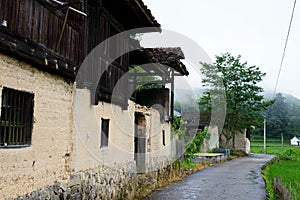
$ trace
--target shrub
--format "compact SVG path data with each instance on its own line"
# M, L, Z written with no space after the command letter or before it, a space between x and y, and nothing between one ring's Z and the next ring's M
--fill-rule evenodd
M291 148L287 149L284 151L285 152L278 155L279 157L279 159L283 160L287 160L300 161L300 149L296 148Z
M185 146L186 151L185 154L190 155L192 155L196 153L199 153L203 144L204 140L205 139L207 135L209 135L207 130L203 130L205 131L199 132L193 137L193 139L186 143Z
M182 119L180 117L174 116L173 120L172 129L173 132L178 135L178 139L183 140L184 136L184 135L186 131L187 130L186 125Z

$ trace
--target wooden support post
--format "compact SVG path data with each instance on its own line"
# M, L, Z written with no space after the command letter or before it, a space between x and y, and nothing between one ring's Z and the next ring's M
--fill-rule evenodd
M171 118L171 123L175 122L174 121L174 91L175 93L174 88L174 83L175 85L174 80L174 69L172 69L171 74L171 102L170 111L170 115L172 119Z
M66 13L63 24L62 29L59 36L57 44L55 50L55 52L59 52L58 51L61 41L64 31L66 25L69 12L70 7L68 7Z

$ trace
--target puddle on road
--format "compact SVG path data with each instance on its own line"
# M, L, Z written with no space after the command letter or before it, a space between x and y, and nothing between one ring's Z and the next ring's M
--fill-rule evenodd
M259 184L259 182L257 181L259 177L259 176L256 171L252 170L251 169L248 175L247 174L246 180L250 180L251 182L251 183L255 184Z

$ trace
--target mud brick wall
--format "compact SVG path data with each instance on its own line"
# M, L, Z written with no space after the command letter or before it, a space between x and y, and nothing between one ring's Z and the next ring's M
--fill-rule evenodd
M1 96L3 87L13 88L12 89L30 92L34 94L34 118L32 134L32 142L29 147L15 148L0 148L0 199L11 196L17 196L52 183L56 180L61 180L67 178L66 172L68 171L69 161L69 156L71 151L72 131L72 97L73 85L68 83L63 78L36 69L28 64L0 53L0 104L2 99Z

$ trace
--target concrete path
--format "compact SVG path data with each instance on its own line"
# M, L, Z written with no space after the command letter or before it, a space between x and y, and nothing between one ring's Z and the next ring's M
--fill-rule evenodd
M274 157L271 155L264 155L254 154L247 157L240 158L210 167L191 175L182 181L169 186L153 193L145 199L166 200L186 199L190 200L195 199L199 200L203 199L208 200L216 200L220 199L225 200L262 200L266 198L265 185L260 171L262 166Z

